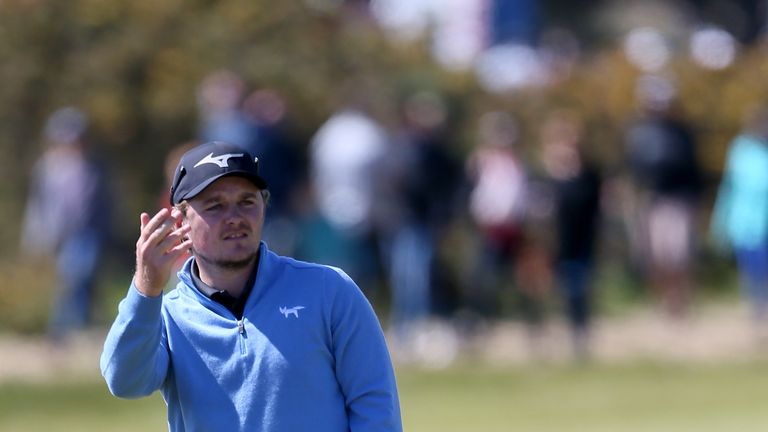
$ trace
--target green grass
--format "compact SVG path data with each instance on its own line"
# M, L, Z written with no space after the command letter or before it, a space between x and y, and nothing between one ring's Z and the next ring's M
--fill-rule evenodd
M134 400L120 400L110 396L104 383L93 378L77 383L69 380L49 383L11 383L0 385L0 431L6 432L57 431L76 431L80 432L99 431L127 432L132 431L160 431L167 430L165 419L165 405L158 393L149 398Z
M403 374L400 378L404 422L407 430L424 432L477 430L486 432L507 431L545 432L553 431L626 432L636 431L673 432L757 431L763 430L768 421L768 411L764 406L768 391L768 364L687 367L670 365L640 365L607 367L514 369L465 369L431 373Z
M572 432L681 432L760 431L768 424L768 363L755 362L746 364L712 365L638 364L615 366L553 366L502 368L462 366L440 371L399 370L398 377L405 430L419 432L479 431ZM47 383L7 383L0 386L0 431L165 431L165 405L157 394L149 398L129 401L112 398L99 380L81 381L63 380Z

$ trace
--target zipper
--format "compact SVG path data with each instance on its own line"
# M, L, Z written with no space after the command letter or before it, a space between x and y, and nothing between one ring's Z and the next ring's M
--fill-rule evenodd
M245 346L247 335L245 331L243 319L238 319L237 324L238 332L240 336L239 338L240 352L241 356L246 354L246 344Z

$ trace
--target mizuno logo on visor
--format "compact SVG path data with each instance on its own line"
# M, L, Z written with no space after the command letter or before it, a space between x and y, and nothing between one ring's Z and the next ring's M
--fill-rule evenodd
M244 155L243 153L235 154L224 154L214 157L212 152L194 165L194 168L204 164L214 164L222 168L228 167L228 159L235 157L243 157Z

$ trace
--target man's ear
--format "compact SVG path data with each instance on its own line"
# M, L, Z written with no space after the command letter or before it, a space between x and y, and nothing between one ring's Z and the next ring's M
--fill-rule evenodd
M262 189L260 192L264 202L265 206L265 207L269 205L270 201L271 195L270 191L267 189Z

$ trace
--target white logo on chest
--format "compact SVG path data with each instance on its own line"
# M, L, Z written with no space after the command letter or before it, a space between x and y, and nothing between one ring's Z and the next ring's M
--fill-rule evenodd
M292 315L297 318L299 317L298 311L303 309L306 307L302 306L296 306L289 308L283 307L279 307L279 309L280 313L284 315L286 319L287 318L291 315Z

